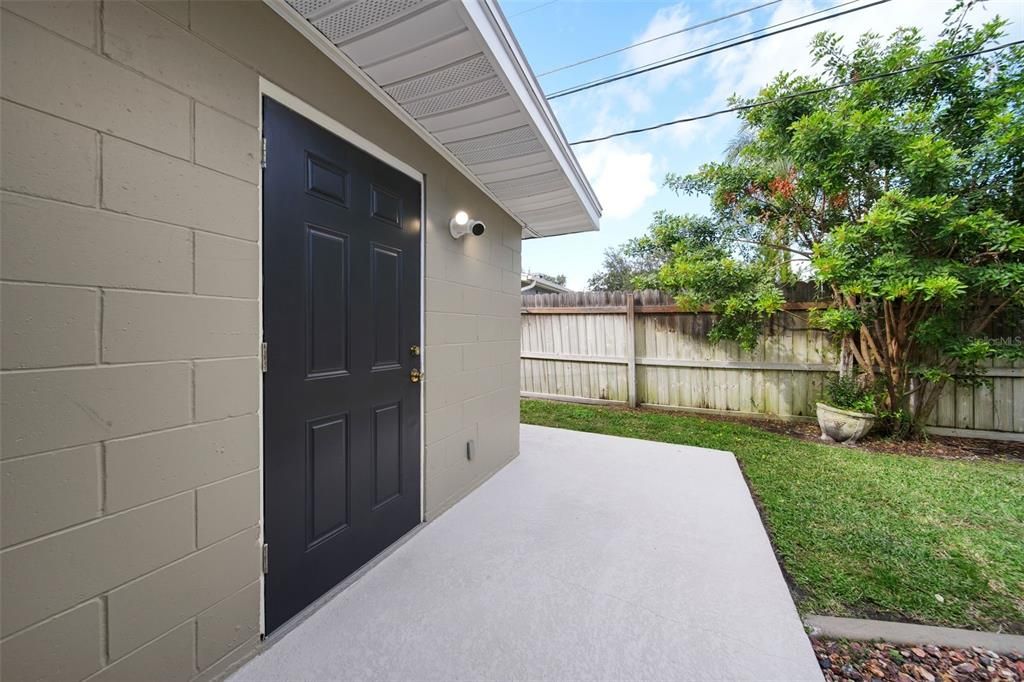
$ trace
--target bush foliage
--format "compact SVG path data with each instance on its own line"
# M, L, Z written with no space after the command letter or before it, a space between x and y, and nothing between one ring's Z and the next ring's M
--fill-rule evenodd
M877 409L876 396L873 390L873 383L867 383L862 380L863 375L859 376L835 374L828 377L825 383L825 402L829 405L841 409L875 414Z
M1020 46L959 58L999 44L1006 23L998 18L977 28L967 22L968 4L951 9L938 41L926 47L919 29L903 28L886 38L867 33L849 50L835 34L818 34L811 47L822 75L813 77L781 73L752 100L735 100L737 104L759 104L740 113L744 129L727 161L706 164L690 176L669 175L667 185L678 192L708 195L713 211L697 238L685 231L676 234L670 256L655 276L659 287L676 293L682 307L710 306L720 317L712 335L751 348L759 341L766 319L784 309L784 284L797 279L815 280L831 301L811 322L833 333L842 349L843 372L877 373L884 392L881 409L894 418L890 425L902 433L916 432L935 405L946 381L981 382L986 359L1021 356L1021 345L1001 344L990 336L995 324L1024 318L1024 51ZM847 84L832 90L793 96L837 84ZM887 72L902 72L886 78L867 78Z

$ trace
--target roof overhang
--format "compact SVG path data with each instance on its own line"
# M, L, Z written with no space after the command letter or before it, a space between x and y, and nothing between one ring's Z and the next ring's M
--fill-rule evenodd
M601 208L499 7L491 0L263 0L520 223L525 238L598 230Z

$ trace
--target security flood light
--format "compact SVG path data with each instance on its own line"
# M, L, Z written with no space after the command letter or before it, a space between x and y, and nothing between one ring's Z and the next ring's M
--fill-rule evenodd
M486 230L486 226L481 220L470 218L466 211L458 211L450 222L450 233L454 239L460 239L469 234L476 236L482 236Z

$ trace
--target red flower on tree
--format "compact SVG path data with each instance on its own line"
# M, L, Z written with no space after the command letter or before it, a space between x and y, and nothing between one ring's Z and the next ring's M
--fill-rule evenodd
M796 188L794 171L790 171L786 176L778 176L769 182L769 189L774 197L789 200L794 195Z

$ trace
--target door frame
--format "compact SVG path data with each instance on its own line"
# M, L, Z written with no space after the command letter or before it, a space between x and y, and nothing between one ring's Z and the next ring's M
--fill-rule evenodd
M425 346L425 264L426 201L425 174L414 167L391 154L353 130L290 92L259 75L259 109L258 136L263 141L263 97L270 98L337 136L346 142L417 181L420 186L420 232L419 239L420 285L419 307L420 319L420 365L425 374L427 366L427 354ZM264 388L261 374L258 391L259 465L260 490L259 537L261 546L265 543L264 472ZM263 292L263 175L260 171L258 183L258 211L259 229L257 246L259 266L258 297L258 335L260 340L264 339ZM420 381L418 389L420 393L419 426L420 494L419 524L425 521L425 397L424 383ZM260 571L260 593L259 624L261 637L266 636L266 576ZM269 149L268 157L274 153Z

